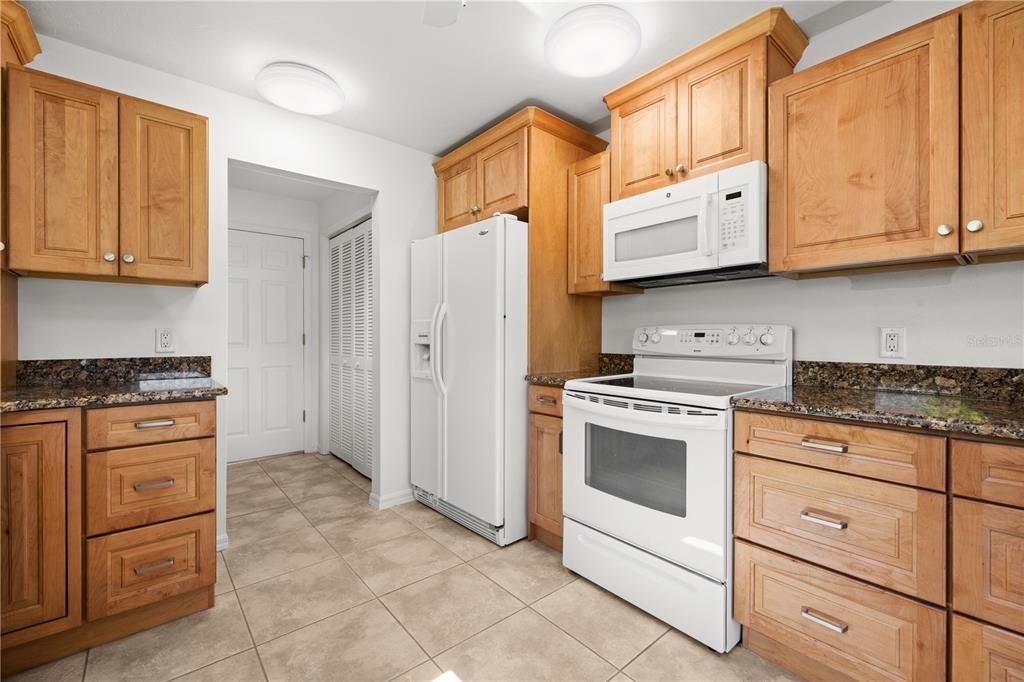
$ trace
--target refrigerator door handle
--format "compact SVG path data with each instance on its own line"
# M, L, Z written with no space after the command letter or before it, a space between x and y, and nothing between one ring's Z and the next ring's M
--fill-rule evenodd
M435 325L433 332L434 350L432 354L432 372L435 384L442 396L447 396L447 387L444 380L444 358L445 348L442 333L443 325L448 315L447 302L442 302L438 308Z
M436 391L441 394L441 387L438 380L436 368L438 363L437 352L436 352L439 345L436 333L439 314L442 304L438 303L434 307L432 314L430 325L430 329L431 339L429 349L429 370L431 379Z

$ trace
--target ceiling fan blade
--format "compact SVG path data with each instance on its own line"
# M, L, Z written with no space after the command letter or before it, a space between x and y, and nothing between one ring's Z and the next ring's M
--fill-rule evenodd
M455 24L458 18L459 12L465 4L465 0L426 0L424 6L423 23L429 26L441 28Z

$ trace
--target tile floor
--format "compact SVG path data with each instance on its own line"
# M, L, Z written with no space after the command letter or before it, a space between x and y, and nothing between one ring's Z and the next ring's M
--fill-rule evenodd
M233 682L342 680L465 681L615 680L660 681L792 680L796 679L742 648L722 657L563 568L559 554L535 542L522 541L501 550L417 502L378 512L368 505L369 481L334 456L293 454L228 466L228 530L231 546L218 556L217 602L214 608L15 676L20 681L142 682L172 680Z

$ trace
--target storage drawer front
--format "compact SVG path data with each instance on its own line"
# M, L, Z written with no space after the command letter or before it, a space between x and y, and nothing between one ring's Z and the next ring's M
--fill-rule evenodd
M953 501L953 606L954 610L1024 633L1024 510L959 499Z
M945 612L839 575L737 540L735 556L735 618L742 624L774 639L858 680L915 680L928 681L945 679Z
M1024 447L957 440L952 440L951 469L952 487L954 494L968 496L1024 508Z
M216 428L215 400L92 409L87 411L86 448L90 450L131 446L213 436Z
M954 616L952 620L952 680L959 682L1015 681L1024 679L1024 637L998 628L980 623L961 616Z
M945 604L945 573L946 499L941 494L737 454L735 460L735 531L738 536L836 570L940 604Z
M216 446L214 437L178 442L89 453L86 457L86 481L87 535L94 535L177 518L214 509L215 499Z
M562 417L563 400L561 388L554 387L530 385L528 392L528 411L559 417Z
M87 540L87 619L92 621L214 584L216 577L216 550L215 513L204 514Z
M735 417L735 447L738 451L852 474L945 491L945 438L941 437L860 426L833 423L801 418L738 411Z

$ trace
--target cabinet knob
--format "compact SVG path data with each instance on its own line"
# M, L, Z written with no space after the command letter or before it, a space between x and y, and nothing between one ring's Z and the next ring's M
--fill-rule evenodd
M126 263L130 264L134 262L135 261L135 257L131 254L124 254L123 257L123 261Z
M671 177L675 174L675 170L672 168L669 168L665 169L665 175L669 177Z
M937 229L937 234L944 237L951 235L954 231L953 227L949 224L940 224Z
M681 163L675 167L675 172L681 174L685 172L685 166Z
M0 252L4 251L6 247L5 246L4 242L0 241Z
M476 206L470 207L470 211L473 215L481 211L480 207Z
M117 259L115 253L111 252L106 252L103 256L104 261L109 262L113 262Z
M978 232L982 230L984 226L983 221L979 219L972 219L967 223L966 228L971 233Z

